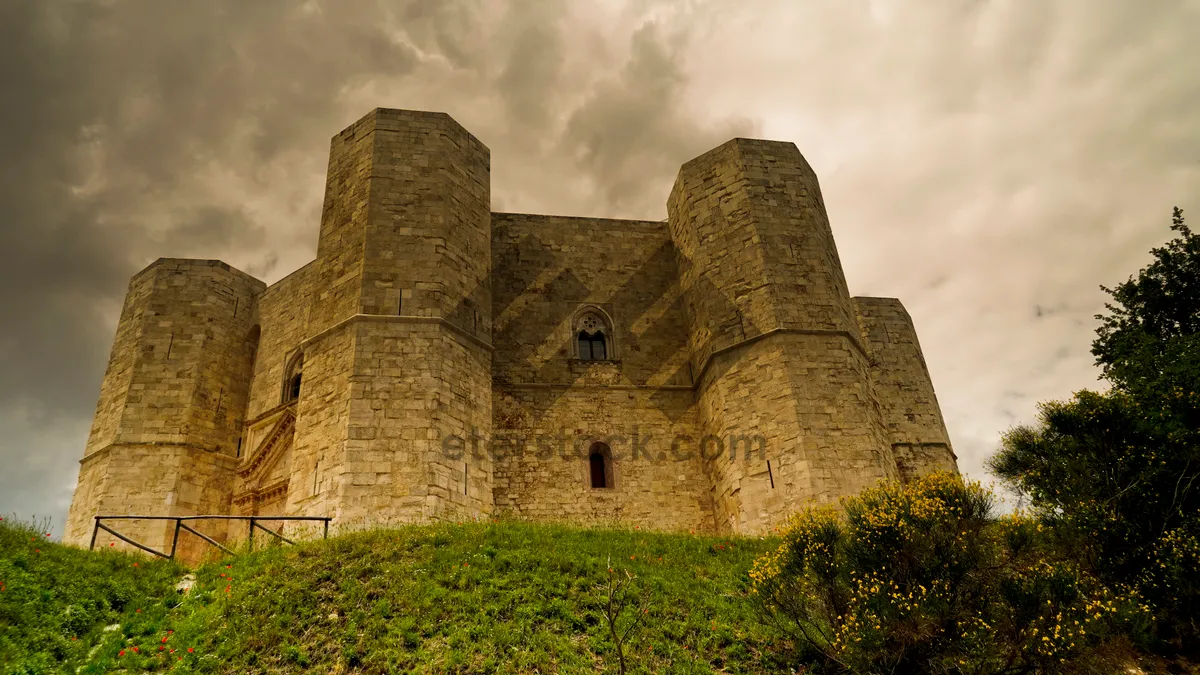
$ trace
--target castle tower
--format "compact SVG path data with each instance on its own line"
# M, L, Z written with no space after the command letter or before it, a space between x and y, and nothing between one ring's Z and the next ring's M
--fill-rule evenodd
M491 428L490 151L446 114L378 108L333 138L303 353L303 381L297 405L286 512L295 515L333 516L344 526L360 521L409 521L463 517L491 513L493 470L484 450Z
M893 298L853 297L859 322L874 364L872 371L874 388L883 409L890 442L901 479L907 482L918 476L934 471L948 471L957 474L957 464L929 373L911 318L899 300Z
M829 502L897 474L880 406L872 390L870 366L814 172L792 143L734 139L682 165L668 201L670 232L678 250L681 281L688 307L692 366L696 381L702 452L712 479L717 528L743 532L758 531L812 502ZM765 453L749 446L757 434L765 439Z
M255 351L255 298L265 284L219 261L160 259L132 278L119 322L63 539L84 546L90 541L95 515L194 515L226 512ZM163 521L122 522L117 529L148 546L169 550L174 525ZM97 541L102 544L110 539L103 531Z

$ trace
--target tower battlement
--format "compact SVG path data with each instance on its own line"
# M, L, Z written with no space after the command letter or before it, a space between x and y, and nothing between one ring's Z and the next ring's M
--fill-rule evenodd
M527 519L609 523L701 532L758 532L809 503L830 502L884 479L905 479L957 465L911 319L897 299L850 297L815 173L792 143L736 138L684 164L668 198L668 221L595 219L490 212L490 150L446 114L378 108L332 138L316 260L269 286L219 261L160 259L131 279L67 523L66 541L87 543L93 516L121 513L333 516L335 525L470 519L504 513ZM153 546L170 533L149 523L133 534ZM239 535L210 525L211 537L224 542Z

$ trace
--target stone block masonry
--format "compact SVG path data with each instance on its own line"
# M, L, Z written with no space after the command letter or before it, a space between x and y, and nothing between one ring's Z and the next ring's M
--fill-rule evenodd
M93 516L135 512L147 515L239 514L333 516L335 528L509 515L529 519L629 525L694 532L759 532L809 503L830 502L884 479L908 479L934 469L955 470L956 463L911 320L897 299L850 297L815 174L793 144L737 138L685 164L669 197L667 222L491 213L489 149L443 113L376 109L332 139L316 259L270 287L218 261L161 259L134 277L122 311L68 521L66 541L87 544ZM128 532L150 546L170 545L165 526L131 522ZM244 536L244 525L213 524L205 532L228 542ZM204 545L185 540L183 555L195 560Z

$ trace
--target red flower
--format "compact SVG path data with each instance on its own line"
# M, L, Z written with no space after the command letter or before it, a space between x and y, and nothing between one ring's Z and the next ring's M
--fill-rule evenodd
M139 648L136 646L135 646L132 648L134 652L139 652Z
M161 641L162 643L166 643L168 639L167 637L163 637Z
M191 647L188 648L188 653L191 653L195 650Z
M35 547L35 553L39 553L40 551L40 549L36 549Z
M135 610L135 613L140 613L141 611L141 609L139 608Z
M52 535L49 533L45 533L46 538L47 537L49 537Z
M118 655L120 657L121 657L125 655L125 651L123 650L121 650Z
M139 563L135 562L131 565L134 567L138 567L138 564Z
M110 542L110 547L111 547L115 546L115 542Z
M158 651L163 651L165 649L161 644L158 649Z

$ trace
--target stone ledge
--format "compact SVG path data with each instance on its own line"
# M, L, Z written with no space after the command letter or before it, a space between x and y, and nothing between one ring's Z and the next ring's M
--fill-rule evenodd
M842 330L775 328L711 352L693 380L695 388L699 386L715 357L752 344L759 341L776 335L785 334L812 335L819 336L842 337L848 340L859 354L870 363L871 359L858 339L851 332Z
M489 352L494 351L494 347L489 343L479 338L457 325L441 317L432 317L401 315L397 316L365 314L356 314L341 321L302 341L300 347L303 349L336 331L362 321L428 324L438 324L479 347Z
M230 464L231 468L239 462L238 458L220 453L214 450L193 444L183 443L154 442L124 443L119 442L108 445L82 458L79 463L83 465L111 451L114 447L131 448L162 447L187 449L192 452L201 452L217 458Z
M553 383L523 382L519 383L494 383L492 386L493 390L512 389L570 389L593 390L641 390L656 391L660 390L671 391L694 391L695 387L691 385L657 385L615 384L611 385L601 384Z

